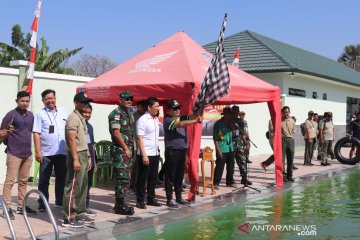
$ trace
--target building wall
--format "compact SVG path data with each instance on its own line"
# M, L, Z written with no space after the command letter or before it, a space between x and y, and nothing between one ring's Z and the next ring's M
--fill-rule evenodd
M40 110L43 106L41 99L41 92L49 88L56 91L57 105L63 107L69 113L74 110L73 99L77 87L91 80L92 78L83 77L39 72L35 72L35 78L33 86L32 104L31 108L34 113ZM0 87L1 91L0 96L1 107L0 110L0 120L4 117L7 112L16 107L15 101L18 90L18 76L19 72L17 69L7 68L0 68ZM93 124L95 131L95 141L106 139L110 139L108 128L107 117L111 110L115 108L115 105L109 105L93 104L93 118L89 121ZM4 153L5 147L2 143L0 146L0 183L4 182L6 171L6 154ZM30 176L32 176L32 172L31 170Z

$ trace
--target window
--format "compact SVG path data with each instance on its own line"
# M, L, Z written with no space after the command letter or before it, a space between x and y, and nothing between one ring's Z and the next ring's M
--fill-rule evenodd
M317 92L313 92L312 97L315 99L317 99L318 96Z
M323 100L327 100L327 94L325 93L323 93Z
M306 91L301 89L299 89L289 88L289 95L297 96L306 97Z

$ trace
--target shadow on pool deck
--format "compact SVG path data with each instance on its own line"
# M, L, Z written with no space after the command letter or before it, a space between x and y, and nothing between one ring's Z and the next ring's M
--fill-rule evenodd
M177 220L196 214L236 202L256 198L263 197L276 191L275 182L274 165L270 166L265 173L258 164L269 156L267 155L261 155L250 158L254 162L249 165L249 179L253 182L253 186L261 190L261 194L249 188L241 189L239 170L235 166L235 180L238 185L237 188L224 187L224 178L220 185L220 189L216 191L216 195L211 195L211 189L207 188L207 197L196 196L196 202L191 204L191 206L172 210L165 206L166 201L165 192L163 186L158 186L156 190L157 198L162 205L161 207L157 207L147 206L146 210L135 208L135 215L128 217L114 214L113 208L115 199L114 188L114 182L107 185L100 184L95 188L91 188L91 198L90 207L99 214L95 218L95 223L80 229L71 229L61 227L62 219L62 208L54 208L54 184L50 188L50 207L52 210L59 229L61 239L104 239L109 238L114 235L124 234L143 229L159 224ZM320 161L313 161L314 166L306 166L302 165L303 161L302 152L297 152L295 158L295 164L299 169L294 171L295 183L286 183L282 190L298 184L302 184L315 179L331 176L341 173L342 171L360 167L359 164L353 166L340 164L337 160L332 160L332 165L326 167L320 166ZM46 213L38 213L37 215L29 216L29 220L34 232L38 239L54 239L53 228ZM28 231L22 215L15 214L16 219L12 222L18 239L30 239L30 235ZM2 227L0 234L0 239L11 239L11 235L4 218L0 218L0 223ZM35 194L30 196L27 205L37 210L37 197ZM130 206L135 206L136 200L135 195L128 195L127 200ZM183 192L183 197L187 199L188 189ZM13 189L13 195L17 194L17 185ZM16 203L18 197L14 196L11 202ZM202 185L198 190L202 193ZM17 209L14 203L12 209ZM211 170L207 168L207 175ZM33 189L29 185L28 190ZM134 220L137 224L131 224ZM225 176L225 170L223 176Z

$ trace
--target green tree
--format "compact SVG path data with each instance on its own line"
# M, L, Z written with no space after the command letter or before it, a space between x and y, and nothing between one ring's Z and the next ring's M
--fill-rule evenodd
M357 71L360 71L360 44L356 44L358 45L349 45L345 46L344 51L338 59L338 62L340 62L353 69Z
M37 45L37 50L35 66L35 70L38 71L67 74L77 74L77 72L69 68L63 67L61 64L66 60L73 56L83 49L82 47L71 50L64 48L57 50L53 53L49 53L49 47L45 39L42 37L40 38L41 46ZM20 25L17 24L12 27L12 45L0 42L0 66L9 67L10 61L17 60L24 60L29 61L30 59L31 49L30 45L31 35L30 33L24 34L21 29Z

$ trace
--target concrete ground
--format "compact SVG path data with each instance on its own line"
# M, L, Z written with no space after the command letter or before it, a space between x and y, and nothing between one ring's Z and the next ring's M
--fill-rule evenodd
M79 229L71 229L62 227L62 208L54 208L54 185L50 185L50 207L57 223L61 238L70 239L78 234L84 233L88 234L86 238L82 237L81 239L99 239L99 229L104 229L109 228L111 233L111 227L116 224L129 222L125 216L114 214L113 208L115 199L114 194L114 184L112 181L109 185L99 184L94 188L91 189L91 198L90 207L99 214L95 218L95 224ZM249 178L253 183L252 187L262 190L274 188L275 178L274 169L274 165L269 166L265 173L259 164L266 159L269 155L261 155L250 158L254 162L249 165ZM302 177L343 170L354 167L355 166L345 165L340 163L336 160L331 160L332 166L320 166L320 161L313 160L314 166L303 166L303 153L298 151L295 155L295 165L299 169L294 171L295 183L300 181ZM166 200L164 188L161 185L156 188L157 199L163 205L160 207L147 206L146 210L136 208L135 205L136 202L135 195L128 195L127 201L130 205L135 207L135 214L131 221L147 218L153 218L157 217L159 213L168 213L169 211L165 204ZM36 236L40 239L54 239L54 230L47 213L43 212L34 215L29 215L29 221ZM197 195L195 203L190 207L201 209L201 205L213 200L216 197L238 191L250 192L249 191L257 192L251 189L241 190L239 171L236 165L235 178L238 188L226 187L224 181L226 170L224 171L222 183L220 185L220 189L216 191L216 195L211 195L211 189L207 188L207 196ZM31 237L22 215L15 214L15 219L12 223L16 233L17 239L30 239ZM0 217L0 224L1 228L0 235L0 239L11 239L11 235L6 220ZM29 196L28 205L34 209L38 207L36 193ZM17 184L13 189L13 210L17 209L15 203L17 200ZM187 216L187 211L180 208L172 211L183 217ZM183 198L187 199L188 189L183 192ZM207 167L205 172L210 173L209 167ZM200 193L202 193L202 186L199 187ZM262 191L258 197L267 191ZM33 189L29 185L28 190ZM285 183L288 185L293 183ZM3 185L0 185L1 190Z

